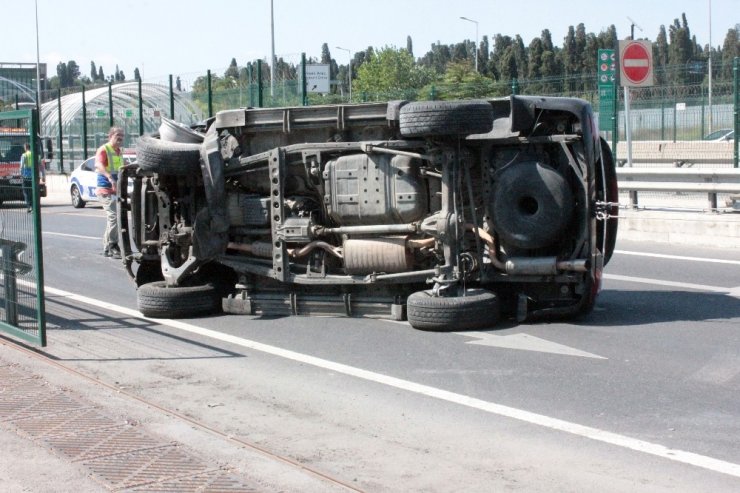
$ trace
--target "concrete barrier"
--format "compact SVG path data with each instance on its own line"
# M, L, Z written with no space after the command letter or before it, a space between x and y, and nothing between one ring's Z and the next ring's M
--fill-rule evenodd
M677 167L706 164L721 167L731 167L733 163L734 148L732 141L717 142L713 141L632 141L632 158L633 164L646 165L665 165ZM627 142L617 142L617 162L622 167L627 161Z

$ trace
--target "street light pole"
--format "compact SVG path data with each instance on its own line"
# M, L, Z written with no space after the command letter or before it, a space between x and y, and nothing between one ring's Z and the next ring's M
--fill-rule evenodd
M35 2L35 10L36 32L37 63L36 66L36 80L37 86L36 105L39 112L39 117L40 119L41 99L40 72L40 55L39 51L38 16L38 9L37 0Z
M709 13L709 45L708 68L708 94L709 116L709 133L712 133L713 127L712 100L712 79L713 75L712 70L712 21L711 4L711 0L708 1Z
M478 21L462 16L459 19L471 22L475 24L476 34L475 56L475 71L478 72L478 47L479 43L478 30Z
M352 61L352 54L350 49L348 49L337 46L336 49L343 51L347 51L349 59L348 65L349 83L348 82L349 88L349 102L352 102L352 65L351 67Z
M274 17L273 0L271 0L270 4L271 12L271 59L270 64L271 82L270 87L271 93L271 97L274 98L274 92L276 71L275 62L275 48L274 25Z

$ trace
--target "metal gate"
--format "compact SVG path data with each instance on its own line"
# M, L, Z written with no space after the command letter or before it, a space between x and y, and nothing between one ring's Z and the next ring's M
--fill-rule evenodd
M42 346L46 345L42 242L41 237L41 227L39 165L43 156L39 137L38 114L35 109L0 112L0 330L11 335ZM31 169L24 172L21 168L21 161L32 163ZM29 149L32 155L30 160L23 154Z

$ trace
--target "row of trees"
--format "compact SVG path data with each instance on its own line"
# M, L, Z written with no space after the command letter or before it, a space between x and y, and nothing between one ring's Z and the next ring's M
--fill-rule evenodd
M588 32L582 22L575 27L570 26L561 46L556 46L548 28L526 45L521 36L496 35L491 39L484 35L477 48L474 42L468 40L448 45L436 43L422 57L415 57L411 38L407 37L405 48L386 47L378 49L372 47L352 53L352 91L379 95L391 93L398 94L405 90L424 90L435 85L443 85L456 94L444 94L450 97L467 97L465 86L474 87L477 93L493 94L510 91L512 80L528 81L527 90L532 91L552 91L572 93L594 89L596 82L598 49L618 49L618 35L614 24L598 34ZM700 45L692 34L685 14L667 26L661 26L653 43L656 86L677 86L700 85L706 82L710 57L713 65L713 80L718 83L732 81L732 60L740 55L740 25L727 31L721 47ZM256 80L256 69L251 61L241 68L233 58L223 77L211 77L214 90L231 88ZM334 82L332 93L346 92L350 64L338 64L327 44L323 43L319 60L312 58L307 62L329 64L331 78ZM299 67L278 58L276 80L299 80ZM263 81L268 82L271 76L269 63L261 65ZM205 77L195 81L195 92L205 89Z
M123 71L116 65L114 73L107 77L102 66L97 67L94 61L91 61L90 76L82 75L79 65L73 60L69 60L71 61L58 63L56 70L56 75L49 80L49 89L61 89L78 86L82 84L86 85L105 84L109 82L122 82L127 80ZM134 69L134 80L139 80L140 77L138 68Z
M339 64L332 56L327 43L322 44L320 59L310 58L307 63L321 63L330 65L330 77L335 83L331 92L345 93L351 65L353 91L377 94L422 88L436 84L452 86L475 85L478 89L511 84L512 80L542 81L538 85L530 83L529 90L546 89L552 80L567 81L563 91L574 93L595 85L598 49L617 49L619 38L614 24L598 34L588 32L582 22L575 27L570 26L561 46L556 46L548 29L544 29L540 36L526 44L520 36L495 35L492 39L484 35L476 49L475 42L467 40L449 45L436 43L421 57L415 58L412 39L407 37L405 48L386 47L378 49L371 47L355 52L347 64ZM711 57L714 68L713 77L716 82L732 80L732 60L740 55L740 24L727 32L721 47L700 45L692 34L685 14L666 27L661 26L653 43L656 85L677 85L702 84L708 73L708 63ZM57 65L57 76L50 81L52 88L95 83L127 80L117 65L114 74L106 77L102 69L91 62L90 77L82 76L74 60ZM240 67L233 57L223 76L212 76L212 88L217 91L241 87L257 79L257 62L249 62ZM278 58L274 68L275 81L300 80L300 65ZM268 62L261 65L263 82L270 81L273 70ZM205 91L206 77L199 77L191 88L196 92ZM138 67L134 72L134 81L139 79ZM455 96L466 97L464 93Z

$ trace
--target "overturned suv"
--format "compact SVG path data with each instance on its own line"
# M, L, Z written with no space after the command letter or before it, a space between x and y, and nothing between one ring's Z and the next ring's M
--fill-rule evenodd
M409 321L414 328L429 330L461 330L493 326L502 315L521 321L589 313L599 290L602 270L615 248L617 194L615 169L609 147L599 138L590 104L580 99L514 96L495 100L400 102L222 111L200 127L139 138L136 165L125 166L121 175L119 218L125 267L138 286L138 309L146 316L176 318L223 311L241 314L366 316ZM135 182L129 193L125 180Z

